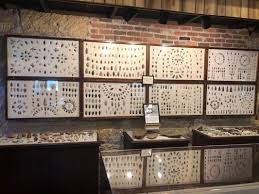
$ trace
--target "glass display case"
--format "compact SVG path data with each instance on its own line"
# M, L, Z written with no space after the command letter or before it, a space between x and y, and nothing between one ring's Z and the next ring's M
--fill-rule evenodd
M237 144L259 143L259 132L258 127L254 126L239 126L235 127L223 126L203 126L205 127L201 127L192 130L193 135L192 137L193 139L192 144L195 145L218 145Z
M207 146L199 147L177 148L167 148L153 149L118 151L101 152L104 168L102 177L107 177L110 186L105 188L111 188L111 193L140 193L164 191L168 191L174 189L201 187L211 185L229 184L236 183L249 182L254 180L253 167L254 169L253 154L254 147L251 145L230 145L226 146ZM144 154L148 150L150 154Z

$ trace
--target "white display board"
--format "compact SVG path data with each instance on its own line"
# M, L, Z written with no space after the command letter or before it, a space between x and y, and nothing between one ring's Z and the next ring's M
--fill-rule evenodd
M154 84L153 86L149 88L149 102L152 103L158 103L159 105L160 115L162 116L173 115L202 115L203 113L203 84Z
M143 158L141 158L140 154L133 154L129 155L109 156L102 156L105 168L109 181L110 185L112 189L120 188L124 189L129 188L141 188L142 186L143 170Z
M208 52L208 80L217 81L256 81L256 76L258 60L258 52L256 51L233 50L216 49L209 49Z
M8 72L8 76L27 76L56 77L79 77L79 41L66 40L50 39L45 38L39 39L35 38L13 37L7 37L7 54Z
M232 182L247 181L252 180L252 172L253 168L252 166L253 160L252 147L242 147L238 148L223 148L209 149L205 149L204 154L204 183L221 183Z
M109 78L132 79L142 79L142 76L146 74L146 46L142 45L124 44L107 43L93 42L84 42L84 76L90 78Z
M85 82L84 85L84 117L105 117L128 116L143 116L143 104L145 104L145 87L143 87L141 83L114 83L92 82Z
M77 82L46 81L35 81L9 80L7 84L8 90L7 96L8 106L8 118L38 118L61 117L79 117L79 83Z
M252 115L254 114L255 102L255 85L218 85L209 84L207 87L206 113L208 115Z
M173 151L153 153L151 158L147 158L147 164L146 185L149 186L175 185L182 184L189 184L200 183L200 168L201 150L185 150L181 151Z
M177 47L155 46L150 46L150 74L153 75L155 79L166 80L204 80L204 69L205 53L205 49L201 48L191 48Z

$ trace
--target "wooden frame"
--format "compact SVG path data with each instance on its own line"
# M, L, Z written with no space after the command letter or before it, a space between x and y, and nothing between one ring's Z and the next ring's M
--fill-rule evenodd
M114 78L110 79L102 78L88 78L84 77L84 64L83 47L84 41L93 42L97 42L106 43L106 41L100 41L83 39L75 38L61 38L57 37L39 36L13 35L5 35L5 42L6 48L4 52L5 56L4 56L6 72L5 79L6 83L5 84L7 87L7 80L36 80L45 81L50 79L57 81L68 81L79 82L79 117L63 117L69 119L91 120L110 119L129 119L140 118L143 116L132 116L100 117L88 118L84 117L84 91L83 86L85 82L99 82L130 83L142 83L142 79L120 79ZM8 54L7 43L7 38L10 37L30 38L41 39L69 40L79 41L79 77L38 77L28 76L24 77L18 76L8 76L8 62L7 58ZM215 118L223 116L230 117L240 117L238 116L250 117L256 115L257 91L257 87L255 87L255 97L254 114L248 115L206 115L207 86L207 84L221 84L246 85L251 84L256 86L258 79L258 72L256 72L256 82L221 81L207 81L208 59L208 50L211 49L234 50L249 51L259 51L259 50L255 49L224 48L212 47L185 46L175 45L175 46L169 45L166 47L200 48L205 49L204 72L204 80L158 80L154 79L154 84L158 83L177 84L204 84L203 93L203 115L174 115L162 116L160 117L181 118L209 118L213 117ZM138 45L142 45L146 46L146 76L153 76L150 73L150 46L166 46L163 44L135 44ZM149 103L149 86L144 84L145 89L145 103ZM7 120L13 120L16 118L12 119L8 118L7 99L8 90L6 86L6 100L5 98L6 106L6 116ZM55 117L47 118L32 118L35 119L62 119L62 117L54 118ZM128 44L127 42L123 41L116 41L115 44ZM26 120L31 118L20 118L16 120ZM258 58L257 71L259 64L259 54Z

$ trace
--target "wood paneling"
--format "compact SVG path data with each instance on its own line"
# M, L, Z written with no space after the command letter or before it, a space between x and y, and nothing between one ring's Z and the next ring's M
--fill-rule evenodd
M226 16L232 16L232 0L226 0Z
M145 0L136 0L136 6L139 7L144 7L145 5Z
M216 15L217 13L217 0L205 0L205 14L210 15Z
M182 1L180 0L162 0L162 8L163 10L178 11L182 11Z
M196 9L196 13L200 14L204 14L205 4L205 0L196 0L196 7L195 5Z
M167 10L172 11L176 11L201 14L212 15L226 16L233 17L238 17L254 19L259 19L259 0L76 0L79 1L113 4L128 6L133 6L146 8L150 9Z
M183 10L184 12L195 13L195 5L196 1L194 0L182 0L183 4Z
M256 0L249 0L249 18L254 19L252 18L256 18L255 12L256 10L255 11L256 5Z
M159 0L145 0L145 6L146 8L155 9L161 9L161 5L162 3L161 2L163 1Z
M231 5L232 9L232 13L231 16L236 17L241 17L241 0L232 0L232 4Z
M217 9L217 15L221 16L225 16L226 14L226 0L218 0Z
M248 16L249 5L248 1L250 0L241 0L241 17L244 18L248 18L249 14Z

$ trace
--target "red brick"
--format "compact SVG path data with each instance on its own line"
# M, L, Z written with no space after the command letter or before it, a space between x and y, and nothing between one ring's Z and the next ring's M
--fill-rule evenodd
M209 47L211 45L208 43L199 43L198 46L203 47Z
M119 29L120 27L120 25L112 24L106 24L105 26L106 28L115 29Z
M99 39L103 40L104 38L104 36L102 35L91 34L90 37L92 39L98 39L101 40Z
M232 39L226 39L226 43L237 43L236 40Z
M186 44L186 45L191 46L198 46L198 43L196 42L191 41L187 41Z
M161 29L157 27L155 28L149 28L148 30L149 32L160 33L161 31Z
M190 30L193 29L189 26L179 26L179 29L184 30Z
M126 32L125 31L115 30L112 32L116 35L126 35Z
M184 36L188 33L181 31L175 31L175 33L174 34L178 36Z
M226 29L218 29L220 28L216 29L216 32L222 33L226 33L227 32Z
M211 37L216 38L220 37L220 34L211 33L210 36Z
M136 26L135 29L137 31L148 31L148 28L144 27Z
M141 36L144 37L153 37L153 33L145 32L141 32Z
M131 30L135 29L134 28L133 26L127 25L122 25L121 24L120 29Z
M203 28L199 27L192 27L193 32L194 31L196 31L200 32L204 30Z
M161 43L159 38L147 37L143 37L143 42L146 42L152 44L160 44Z
M224 46L222 47L231 48L233 45L229 43L223 43L222 45Z
M134 37L134 41L141 42L143 42L143 38L141 37Z
M98 29L92 29L91 28L90 33L97 34L98 33Z
M164 43L169 45L173 45L174 43L174 41L166 40L161 40L161 43Z
M220 38L222 39L215 39L215 42L225 42L227 40Z
M112 30L104 29L99 29L99 34L104 34L104 35L108 34L112 34Z
M199 36L205 37L209 37L211 35L208 33L199 33Z
M129 36L140 36L142 34L140 32L132 31L128 31L127 34Z
M196 41L201 42L202 40L202 38L198 37L191 37L192 42L193 41Z
M232 38L232 35L226 34L221 34L221 37L226 38Z
M187 41L174 41L174 44L180 46L185 46Z
M115 41L121 38L119 36L111 35L107 35L106 37L105 35L105 40L111 40Z
M156 38L165 39L168 37L166 35L156 34L154 34L155 39Z
M120 40L125 41L134 41L134 38L133 37L125 36L120 36Z
M106 24L104 23L94 22L90 24L92 28L93 27L100 28L105 28L106 26Z
M198 36L198 33L194 32L187 32L187 35L190 36Z
M204 39L204 42L214 42L214 39L212 38L208 38Z
M170 40L178 40L178 37L176 36L167 36L167 39Z
M222 44L220 43L210 43L210 46L215 47L222 47Z

